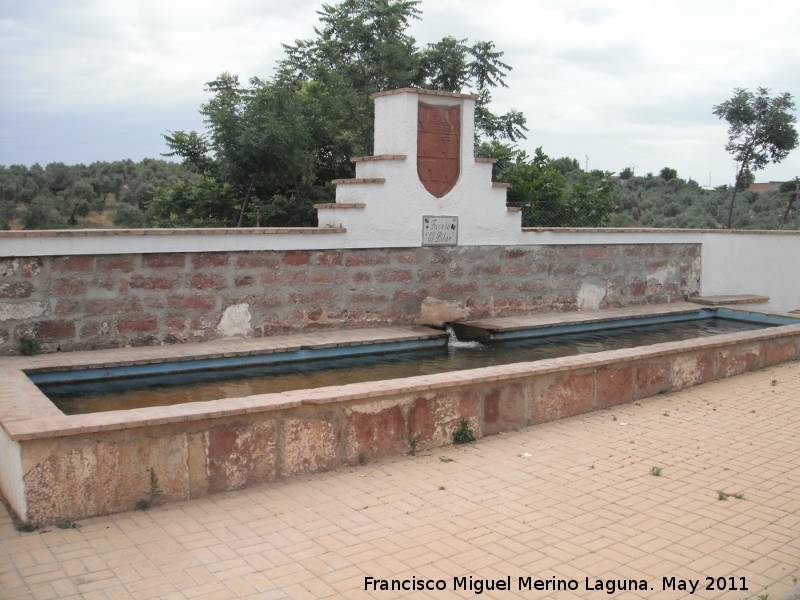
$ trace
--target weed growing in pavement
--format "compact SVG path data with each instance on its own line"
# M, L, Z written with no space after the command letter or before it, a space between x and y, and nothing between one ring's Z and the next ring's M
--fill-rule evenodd
M661 476L662 470L662 468L658 467L652 467L650 471L651 474L655 476Z
M469 421L465 419L462 419L457 430L453 434L453 440L454 444L461 444L474 442L475 438L473 430L469 426Z
M771 386L776 386L778 384L778 380L777 379L773 379L771 382Z
M55 526L60 529L64 530L69 529L75 529L80 531L81 527L80 525L72 522L67 519L60 519L55 521Z
M358 461L361 466L366 465L368 460L365 454L364 453L360 453L358 457Z
M415 456L416 450L418 444L421 439L421 433L418 432L409 439L410 453L413 456Z
M732 494L722 491L718 491L718 499L722 501L727 501L731 496L738 500L744 500L745 498L744 493L738 493Z
M144 493L150 498L138 500L135 506L135 509L145 511L158 504L158 499L163 493L158 486L158 480L153 467L149 468L149 490Z

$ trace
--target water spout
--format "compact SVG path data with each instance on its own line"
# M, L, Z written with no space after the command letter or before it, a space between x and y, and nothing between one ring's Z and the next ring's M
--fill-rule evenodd
M459 341L451 325L447 324L444 329L449 333L448 345L448 349L477 349L484 348L482 344L476 341Z

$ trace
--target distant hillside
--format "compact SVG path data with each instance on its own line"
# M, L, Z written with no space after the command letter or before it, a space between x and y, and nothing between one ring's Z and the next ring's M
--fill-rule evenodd
M0 229L98 228L134 228L152 226L148 213L154 192L158 187L171 188L177 181L196 178L196 174L176 163L154 159L145 159L137 163L129 160L69 166L59 163L28 167L20 165L0 166ZM629 227L721 228L726 218L732 191L727 185L711 190L701 188L696 181L679 179L670 168L667 179L650 174L644 177L612 178L617 194L617 207L606 226ZM756 192L747 191L737 194L732 225L738 229L777 229L784 215L791 193L776 191ZM577 185L583 173L577 160L564 157L551 161L552 166L563 174L568 186ZM783 229L796 229L794 207ZM591 178L602 178L603 172L592 171Z
M695 181L676 178L666 181L660 177L632 177L627 180L617 179L616 184L619 195L620 219L627 217L631 224L638 224L643 227L714 228L721 228L726 221L732 193L732 189L727 186L721 186L713 190L704 189ZM747 191L737 194L733 212L732 229L777 229L785 212L789 194L773 191L760 193ZM795 221L793 212L784 229L795 229Z
M50 163L45 167L35 164L29 168L22 165L0 166L0 229L106 228L144 227L149 224L146 216L155 188L170 187L180 179L193 178L193 174L177 163L153 159L145 159L137 163L129 160L110 162L96 162L87 166L82 164L69 166L62 163Z
M712 190L702 188L697 181L679 179L674 169L665 169L661 171L666 177L651 174L643 177L633 176L629 170L623 171L620 176L612 177L616 189L618 210L611 217L608 226L630 227L685 228L715 229L724 227L733 190L727 186L720 186ZM737 193L733 214L732 227L736 229L777 229L786 210L787 203L794 193L775 191L760 192L746 191ZM573 185L578 182L582 173L577 160L564 157L551 162L563 174L569 184ZM795 229L794 207L783 229ZM592 171L591 176L597 179L604 174L600 171ZM774 190L780 190L780 184L769 186Z

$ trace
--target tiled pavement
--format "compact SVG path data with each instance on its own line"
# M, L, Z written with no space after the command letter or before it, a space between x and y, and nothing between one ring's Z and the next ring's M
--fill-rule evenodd
M755 598L768 592L773 600L800 584L800 572L800 363L795 362L643 401L488 438L477 443L321 474L136 512L85 520L78 529L17 533L7 515L0 517L0 598L324 598L392 598L396 592L364 592L364 577L405 579L412 576L446 580L447 591L426 593L433 598L472 597L474 592L453 591L453 576L512 580L512 592L483 593L490 597L557 598L689 598L688 591L662 591L662 577L701 580L695 598ZM516 591L519 576L578 580L576 592ZM585 589L585 579L645 579L653 591L614 593ZM748 591L706 592L706 576L745 579ZM650 474L651 467L662 468L661 477ZM719 491L731 496L720 501Z

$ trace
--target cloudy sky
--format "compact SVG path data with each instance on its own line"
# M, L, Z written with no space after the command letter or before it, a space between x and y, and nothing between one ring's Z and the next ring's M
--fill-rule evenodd
M530 151L541 145L550 156L588 157L589 167L619 171L630 164L639 175L668 166L707 185L733 182L734 164L725 151L726 125L711 114L712 106L730 98L735 87L763 87L800 96L800 1L772 0L757 3L734 0L423 0L423 20L414 24L411 31L421 45L450 35L471 40L493 40L513 69L507 81L509 88L495 93L495 111L502 112L512 107L525 112L531 130L523 146ZM0 164L73 163L157 156L165 150L161 134L168 130L204 128L197 108L208 99L202 85L224 70L243 77L271 75L283 42L312 37L319 0L24 0L0 0ZM800 149L757 175L759 181L788 179L800 174Z

